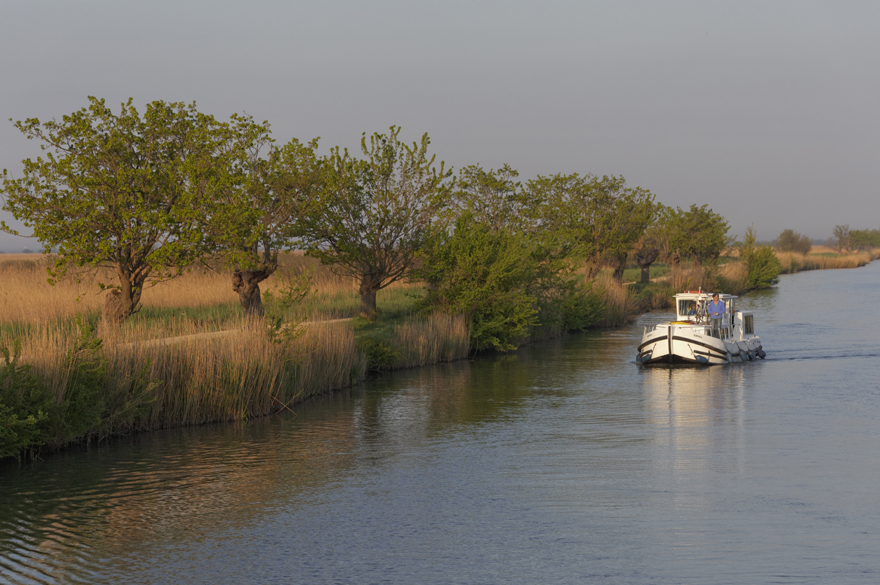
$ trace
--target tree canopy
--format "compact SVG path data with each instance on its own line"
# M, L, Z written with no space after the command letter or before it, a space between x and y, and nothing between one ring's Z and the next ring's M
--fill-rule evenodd
M301 218L298 228L309 254L354 276L358 280L361 300L360 314L371 319L376 316L376 292L404 277L414 264L418 251L423 247L448 198L450 173L441 161L439 168L434 165L435 156L428 156L429 137L425 133L419 142L408 145L398 139L400 128L392 126L388 134L374 133L368 140L365 133L360 144L365 159L358 159L335 147L327 161L325 181L313 210Z
M693 259L696 266L717 259L720 255L730 244L731 240L727 235L729 228L727 221L720 215L712 211L707 204L700 206L692 204L687 212L677 208L672 212L669 219L671 227L669 247L673 262L682 257Z
M118 282L106 285L113 289L105 313L111 320L122 321L137 309L145 285L177 275L206 251L203 230L203 204L229 181L221 125L212 117L199 113L194 104L150 102L141 116L129 99L116 115L101 98L89 97L89 105L57 121L41 122L34 117L14 124L27 138L39 141L46 156L23 161L23 176L15 180L3 172L4 209L31 229L47 250L59 250L53 276L61 276L71 263L80 266L105 266L114 269ZM17 233L4 224L2 230Z
M217 193L206 226L211 242L211 248L233 269L232 282L246 315L262 315L260 284L277 270L279 252L292 246L296 239L299 218L309 212L324 181L324 161L316 155L317 139L305 144L295 139L278 148L271 137L268 122L255 123L251 117L234 115L226 129L230 163L229 170L237 180L228 182L228 188Z

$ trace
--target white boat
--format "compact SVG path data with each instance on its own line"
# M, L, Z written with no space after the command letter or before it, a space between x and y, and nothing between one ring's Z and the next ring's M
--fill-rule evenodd
M707 313L707 306L713 294L701 291L687 291L675 295L676 320L645 327L636 361L643 364L664 363L725 364L763 359L766 355L762 347L760 339L754 332L754 317L751 311L736 310L737 296L719 293L719 299L725 303L725 312L719 328L714 329Z

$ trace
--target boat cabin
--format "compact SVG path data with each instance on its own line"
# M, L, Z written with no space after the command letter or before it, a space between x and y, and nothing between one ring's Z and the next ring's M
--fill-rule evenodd
M688 291L675 295L676 313L676 323L680 325L689 324L703 324L711 335L710 321L707 308L712 299L713 293L701 291ZM736 306L738 297L734 295L719 293L719 300L725 304L725 311L721 326L721 339L742 340L754 335L754 317L751 311L737 311Z

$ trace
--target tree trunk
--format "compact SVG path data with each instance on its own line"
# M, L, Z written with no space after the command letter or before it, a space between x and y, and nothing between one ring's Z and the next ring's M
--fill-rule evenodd
M105 297L102 309L102 319L105 324L112 327L118 327L134 312L130 302L125 300L121 292L117 288L109 291Z
M238 270L234 271L232 281L234 291L239 295L240 303L246 316L249 317L262 317L263 313L261 294L259 283L268 278L275 270L269 268L258 270Z
M641 270L640 277L640 283L644 284L648 284L650 281L650 268L653 262L647 263L638 263Z
M132 283L127 276L120 275L120 288L110 290L104 300L104 304L102 308L102 318L105 324L113 328L118 327L129 317L135 312L140 301L143 284L142 280Z
M622 284L623 279L623 275L626 265L627 254L625 253L614 256L615 265L613 274L613 278L618 284Z
M376 296L379 289L379 282L373 279L371 275L364 274L360 276L359 294L361 298L360 316L367 318L371 320L375 320L377 316Z
M598 275L601 267L601 262L598 260L592 259L586 261L586 280L591 281L595 279Z

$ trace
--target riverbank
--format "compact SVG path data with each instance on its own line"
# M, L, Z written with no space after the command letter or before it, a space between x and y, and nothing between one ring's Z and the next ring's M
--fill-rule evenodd
M397 284L379 295L380 318L373 322L355 318L359 303L351 282L297 254L284 258L287 274L313 273L314 294L284 317L298 334L290 337L241 319L238 303L232 302L228 274L194 273L147 291L143 310L116 331L101 331L97 324L100 302L99 275L49 286L45 281L45 258L14 258L1 263L6 286L0 296L6 309L0 321L0 346L9 350L0 376L0 458L24 454L29 457L73 443L85 443L132 432L262 416L287 409L315 395L345 388L364 380L369 372L420 366L465 358L471 353L468 325L464 318L442 315L422 316L412 310L416 298L423 293L419 284ZM606 274L598 280L603 313L596 321L597 326L617 326L643 311L667 307L673 293L686 288L722 289L740 295L746 267L733 259L717 267L675 268L646 286L619 286ZM880 256L877 252L855 258L820 255L788 260L782 265L797 270L862 265ZM537 327L519 344L557 337L566 331L565 324L554 320ZM281 284L271 279L265 289L271 295Z

